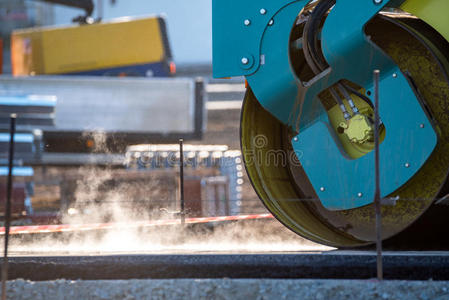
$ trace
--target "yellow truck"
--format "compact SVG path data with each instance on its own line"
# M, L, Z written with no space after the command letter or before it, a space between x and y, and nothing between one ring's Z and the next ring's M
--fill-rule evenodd
M13 76L55 75L57 74L72 75L160 77L167 77L175 74L176 67L173 61L167 34L166 22L163 16L154 16L142 18L121 18L107 22L89 24L23 29L13 31L11 38L11 50L12 70Z

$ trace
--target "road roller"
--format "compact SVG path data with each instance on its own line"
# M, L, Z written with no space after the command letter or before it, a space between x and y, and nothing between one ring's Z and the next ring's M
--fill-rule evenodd
M333 247L350 248L371 245L376 239L374 199L375 191L375 127L379 127L379 165L382 226L382 239L399 243L433 237L441 241L447 240L448 214L445 197L449 192L448 174L449 158L449 1L443 0L213 0L213 73L216 79L244 75L247 85L241 116L241 145L247 173L258 196L269 211L290 230L310 240ZM378 97L379 123L374 122L374 96ZM377 85L372 79L375 69L380 71Z

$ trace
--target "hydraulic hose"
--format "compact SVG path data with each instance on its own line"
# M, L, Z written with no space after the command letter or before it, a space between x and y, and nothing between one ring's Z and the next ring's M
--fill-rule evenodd
M319 51L320 47L319 43L318 34L317 34L319 30L323 19L327 13L335 4L337 0L322 0L315 6L304 27L303 40L303 50L306 61L316 76L327 68L329 67L321 51ZM359 110L354 103L348 91L349 90L353 93L372 106L370 99L358 92L354 93L355 89L343 83L338 83L337 87L347 101L354 114L359 114ZM343 110L344 105L341 105L342 101L340 97L332 86L330 90L332 96L340 107L347 120L348 115L347 110Z

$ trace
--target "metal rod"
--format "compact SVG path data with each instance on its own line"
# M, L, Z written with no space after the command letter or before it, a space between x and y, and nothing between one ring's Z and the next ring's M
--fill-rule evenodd
M98 20L102 20L103 18L103 11L104 13L103 4L103 0L97 0L97 18Z
M374 127L375 149L375 194L374 198L376 221L376 241L377 263L377 276L378 280L383 280L382 248L381 215L381 203L380 180L380 173L379 164L380 154L379 149L380 139L379 137L380 133L379 100L379 83L380 71L375 69L374 74L374 111L375 121Z
M10 118L10 138L9 147L8 166L7 189L5 209L5 224L4 247L4 253L2 271L2 300L6 300L6 286L8 278L8 248L10 227L11 211L11 202L13 182L13 172L14 150L14 139L16 128L16 115L12 114Z
M231 211L230 210L230 203L229 186L229 180L226 180L226 182L224 186L225 194L225 206L226 216L230 216Z
M183 139L179 139L180 153L180 206L181 224L185 226L185 207L184 188L184 163L183 144Z

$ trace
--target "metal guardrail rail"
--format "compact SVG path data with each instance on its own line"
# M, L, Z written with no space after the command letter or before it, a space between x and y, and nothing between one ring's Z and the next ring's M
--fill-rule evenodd
M90 76L41 76L16 78L8 76L0 76L0 85L4 96L22 94L54 95L58 100L55 110L55 127L42 127L43 133L43 138L48 146L47 150L54 152L79 152L78 149L69 149L74 144L80 147L85 147L85 141L89 135L100 132L113 140L116 145L120 141L126 144L144 143L157 141L162 142L176 141L181 137L188 139L201 139L206 123L204 83L202 79L180 78L163 79L159 78L150 79L144 78L110 78ZM60 145L63 140L64 148Z

